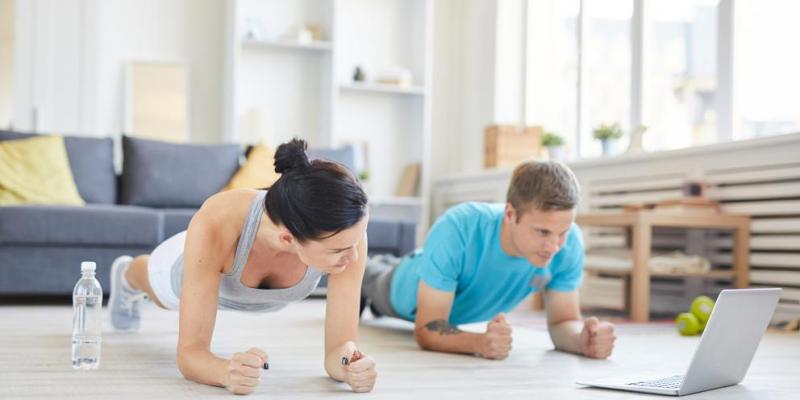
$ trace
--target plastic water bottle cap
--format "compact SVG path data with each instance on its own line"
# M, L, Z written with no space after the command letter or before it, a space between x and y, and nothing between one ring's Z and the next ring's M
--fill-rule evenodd
M81 263L81 271L83 272L92 271L92 272L96 270L96 263L91 261L85 261Z

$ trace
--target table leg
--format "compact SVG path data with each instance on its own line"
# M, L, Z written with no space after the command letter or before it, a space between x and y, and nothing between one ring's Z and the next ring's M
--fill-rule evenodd
M633 226L632 233L633 268L631 276L631 299L629 311L630 315L630 319L634 322L646 322L649 320L650 300L650 279L649 262L651 253L652 231L651 225L640 222Z
M736 288L747 288L749 285L749 270L750 236L750 230L749 223L739 226L735 231L733 262L736 277L734 283Z

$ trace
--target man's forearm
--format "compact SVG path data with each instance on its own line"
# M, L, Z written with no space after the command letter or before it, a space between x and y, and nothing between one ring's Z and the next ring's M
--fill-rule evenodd
M583 328L583 322L576 320L569 320L554 324L549 326L549 333L554 346L559 350L578 354L582 354L580 335Z
M423 349L442 352L468 354L474 354L479 353L480 344L483 334L460 331L457 326L451 325L445 320L441 319L428 322L415 330L415 337L417 342Z

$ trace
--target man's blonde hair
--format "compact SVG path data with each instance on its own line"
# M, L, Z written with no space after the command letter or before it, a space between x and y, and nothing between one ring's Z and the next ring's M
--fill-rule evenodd
M525 212L532 208L544 211L561 210L570 210L577 206L579 199L579 185L573 172L565 165L559 162L550 161L544 162L531 161L521 164L514 169L507 195L507 202L511 203L517 213L517 220Z

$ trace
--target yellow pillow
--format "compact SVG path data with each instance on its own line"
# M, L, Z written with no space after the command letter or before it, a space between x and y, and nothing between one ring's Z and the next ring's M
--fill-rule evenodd
M37 204L64 205L85 205L84 201L80 196L74 180L62 136L41 136L31 138L0 141L0 205Z
M274 171L274 150L267 145L262 143L254 146L250 152L245 163L240 168L223 190L246 188L252 189L257 188L265 188L270 186L281 176Z

